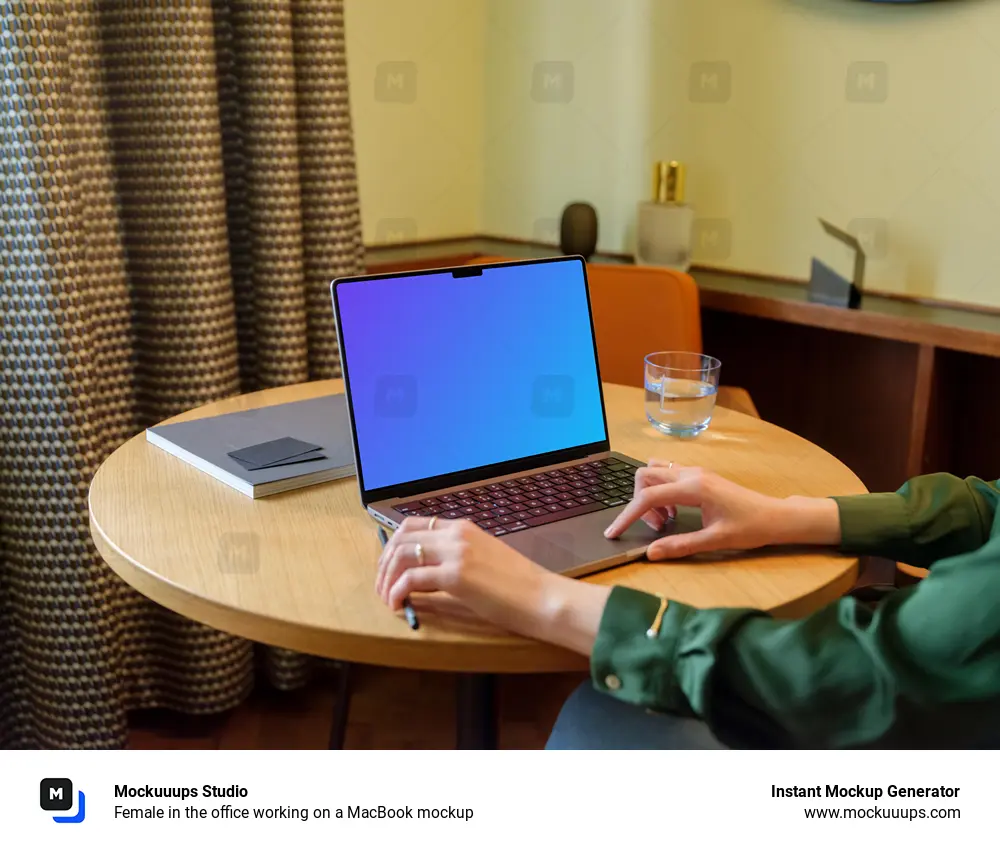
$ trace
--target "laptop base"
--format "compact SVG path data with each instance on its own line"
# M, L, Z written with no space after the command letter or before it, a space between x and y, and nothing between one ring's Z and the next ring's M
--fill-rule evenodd
M549 570L566 576L579 577L643 558L648 546L657 539L678 531L677 523L670 522L664 531L657 532L639 520L616 540L608 540L603 532L621 511L623 506L615 506L535 527L525 528L501 538L507 545ZM451 489L370 505L368 509L375 519L392 528L397 528L406 516L396 508L409 506L424 500L435 502ZM641 462L616 452L606 452L584 460L588 462L621 461L635 467L642 467ZM468 490L477 489L523 477L523 475L492 479L467 486ZM581 461L537 469L534 473L578 467Z

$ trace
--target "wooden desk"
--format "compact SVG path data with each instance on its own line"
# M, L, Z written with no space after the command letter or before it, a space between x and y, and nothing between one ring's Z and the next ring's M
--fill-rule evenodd
M137 591L184 616L249 639L335 659L396 667L487 673L586 670L584 658L555 647L442 618L424 616L420 631L411 631L403 619L387 610L374 593L375 564L380 550L373 522L361 507L355 479L338 481L253 501L152 445L140 434L119 448L100 467L91 485L89 500L92 533L97 548L112 569ZM743 484L774 495L833 495L865 492L862 483L846 466L809 442L771 424L720 407L709 430L693 442L659 436L645 421L642 389L604 385L613 448L643 459L653 456L710 467ZM857 576L858 559L829 552L781 550L740 558L707 557L669 564L635 563L585 579L603 584L624 584L700 606L757 607L785 617L806 614L847 593ZM212 404L170 420L178 421L342 391L341 381L327 381L265 391Z

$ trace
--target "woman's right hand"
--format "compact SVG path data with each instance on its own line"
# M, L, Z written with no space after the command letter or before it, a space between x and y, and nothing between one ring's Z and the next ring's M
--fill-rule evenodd
M803 497L775 498L747 489L716 474L696 467L684 467L653 459L648 466L637 471L634 498L604 532L610 539L618 536L640 518L658 531L675 515L678 506L701 507L703 527L696 531L665 536L648 546L647 555L651 560L672 559L709 551L753 548L778 544L805 544L834 545L840 542L839 508L832 499Z

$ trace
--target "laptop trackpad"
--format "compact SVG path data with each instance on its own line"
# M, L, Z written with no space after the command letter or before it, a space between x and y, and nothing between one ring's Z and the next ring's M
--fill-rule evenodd
M532 560L552 570L562 571L581 564L594 563L634 550L640 550L665 535L694 530L701 527L700 511L682 509L676 521L669 523L662 532L655 531L641 521L636 522L616 540L609 540L603 536L604 530L619 513L619 509L611 509L558 522L552 525L539 527L535 531L511 536L507 542Z

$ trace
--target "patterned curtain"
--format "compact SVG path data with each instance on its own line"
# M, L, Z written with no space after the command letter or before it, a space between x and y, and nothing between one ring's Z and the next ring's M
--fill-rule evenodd
M117 747L125 744L127 710L156 706L203 714L231 708L247 694L260 667L282 688L303 682L307 661L293 653L263 649L176 616L133 593L103 563L90 541L86 494L95 469L122 441L167 416L235 393L339 374L338 355L328 293L331 278L363 270L363 256L346 75L342 0L74 0L39 2L0 3L2 30L0 136L3 241L0 317L0 747Z

